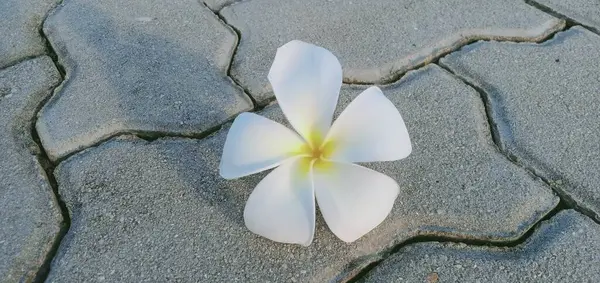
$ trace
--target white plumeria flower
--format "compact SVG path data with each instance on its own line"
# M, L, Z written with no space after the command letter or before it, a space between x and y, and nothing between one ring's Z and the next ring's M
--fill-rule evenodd
M278 123L252 113L242 113L235 120L229 131L224 147L220 168L220 175L227 179L238 178L276 167L256 187L249 197L244 212L244 220L247 227L252 232L277 242L311 245L315 228L315 197L327 225L336 236L346 242L353 242L380 224L390 212L400 189L393 178L353 163L397 160L407 157L412 149L408 133L402 117L392 102L387 99L378 87L371 87L363 92L344 110L336 121L331 125L342 82L342 71L340 63L332 53L321 47L295 40L284 45L278 49L268 77L279 105L295 132Z

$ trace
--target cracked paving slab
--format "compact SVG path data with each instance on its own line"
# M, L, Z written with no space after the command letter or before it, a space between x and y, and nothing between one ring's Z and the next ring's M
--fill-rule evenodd
M60 82L60 76L49 57L44 56L22 62L0 71L0 134L0 199L0 282L31 282L44 262L59 233L63 219L59 208L45 173L34 154L40 150L31 137L31 124L37 108L50 94L54 86Z
M558 33L555 38L542 44L524 44L491 42L474 44L444 58L440 61L472 83L479 86L489 95L503 148L520 162L533 169L552 183L554 187L564 192L586 208L594 210L597 220L600 213L600 176L597 171L600 166L600 126L597 115L600 111L600 74L597 70L600 63L600 36L580 27L575 27L564 32Z
M37 127L42 142L50 158L56 160L122 132L145 132L166 133L174 135L195 136L224 122L235 114L253 108L249 97L227 77L226 73L237 38L234 32L220 22L208 8L194 0L172 2L156 1L118 1L66 0L45 22L44 29L61 62L66 68L67 80L41 112Z
M54 260L49 278L50 282L91 282L104 280L126 282L179 280L213 282L322 282L345 279L381 256L379 252L417 235L423 234L497 242L517 239L558 204L558 198L543 183L513 164L496 150L491 138L479 94L437 66L431 66L410 73L398 83L382 87L384 91L400 110L406 122L413 144L412 155L403 161L371 164L367 166L390 176L399 182L401 192L391 214L380 226L353 244L346 244L335 237L318 215L315 241L309 248L275 243L250 233L244 226L242 212L249 194L266 173L229 181L218 176L218 166L228 126L205 139L164 138L151 142L129 138L115 139L72 156L59 165L56 172L60 192L72 216L72 225ZM339 111L368 86L346 86L342 88ZM282 123L285 119L278 106L272 105L258 113Z
M374 1L322 0L287 1L251 0L234 4L225 8L220 12L227 22L239 30L241 34L240 44L234 57L230 73L259 102L272 97L267 78L268 71L277 48L291 40L297 39L325 47L338 57L344 69L344 81L350 83L379 83L393 81L401 74L431 61L469 42L481 39L498 39L518 41L539 41L564 27L564 21L552 17L518 0L497 1L487 0L476 4L468 0L438 1L434 0L398 2L394 0Z
M60 0L2 0L0 3L0 35L2 35L0 42L0 68L8 66L28 57L38 56L45 53L45 45L44 40L40 35L39 30L46 14L60 2Z
M444 282L557 282L596 282L600 275L600 226L590 219L572 210L565 210L545 222L521 245L511 248L477 247L454 243L439 243L435 242L419 243L402 248L396 254L384 261L364 277L360 282L427 282L431 283Z
M596 0L573 0L569 1L553 0L537 0L532 2L536 3L560 14L575 20L580 23L596 30L596 32L600 32L600 1Z

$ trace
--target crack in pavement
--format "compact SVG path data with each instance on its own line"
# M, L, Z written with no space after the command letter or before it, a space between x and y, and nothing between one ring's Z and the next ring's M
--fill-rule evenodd
M478 92L484 104L488 123L492 135L492 139L499 153L506 157L510 162L526 171L531 175L545 183L560 199L566 206L567 209L572 209L590 218L596 223L600 224L598 216L592 210L577 203L565 191L560 188L560 185L538 174L535 168L529 167L518 161L518 158L505 150L502 146L501 138L496 124L493 119L494 105L495 104L485 90L459 75L453 72L451 69L438 61L438 65L450 74Z
M240 2L247 2L251 0L226 0L228 1L223 1L225 2L220 4L214 5L214 10L212 9L215 13L218 13L223 9L230 6ZM205 1L202 2L208 7L209 7L209 5L205 3L207 2Z
M43 263L37 273L34 279L34 282L44 282L49 273L52 261L56 254L62 240L69 230L71 223L70 215L68 210L58 191L58 184L54 176L54 172L55 166L51 163L42 146L35 128L35 124L38 118L33 118L31 125L31 133L33 141L34 141L39 149L36 155L38 162L44 170L48 183L52 189L53 194L59 206L63 220L61 224L60 230L56 236L54 242ZM49 98L49 97L41 103L36 110L36 114ZM60 83L53 88L55 89Z
M243 87L231 74L231 69L233 62L233 60L238 50L240 44L241 38L241 34L239 30L232 25L228 23L224 17L218 12L211 10L209 6L204 2L202 0L198 0L200 4L206 8L210 13L214 15L217 20L226 27L230 29L235 35L236 39L234 49L230 57L226 72L227 77L231 80L233 84L243 90L244 94L248 96L251 100L253 104L255 112L258 108L263 109L266 103L259 105L255 99L250 93L247 88Z
M49 55L45 53L39 53L41 54L37 54L23 57L17 60L13 61L6 65L2 66L0 66L0 71L2 71L10 68L20 64L29 60L31 60L44 55Z
M452 43L440 48L439 52L432 52L426 56L424 60L414 65L409 65L408 69L404 70L398 70L388 78L381 78L383 84L390 84L399 80L408 72L412 70L421 68L429 64L434 64L444 57L463 48L464 47L476 42L481 41L513 42L518 43L541 43L550 39L558 32L565 30L566 26L566 22L564 20L551 27L547 27L545 31L537 37L515 36L484 34L479 34L475 33L463 35L464 37L454 41ZM370 85L370 83L352 82L355 84L363 84ZM417 51L414 55L420 55ZM442 41L448 40L445 37Z
M162 138L169 138L173 137L180 138L187 138L200 140L212 135L221 129L221 128L234 120L235 116L234 116L220 124L210 128L198 134L190 134L188 135L180 133L172 132L150 131L127 130L119 131L102 138L95 143L87 147L69 153L53 162L54 166L56 166L65 160L73 156L88 150L99 147L105 143L117 138L124 136L133 136L148 141L153 141Z
M573 26L580 26L600 36L600 31L594 27L589 26L582 23L564 14L558 12L547 6L533 0L524 0L525 3L537 9L554 17L565 20L569 28Z
M364 267L356 272L342 274L333 280L336 282L344 282L349 283L360 282L362 278L366 275L378 265L389 257L397 253L404 247L418 243L432 242L445 243L458 243L473 246L478 246L502 248L511 248L520 246L522 244L541 226L542 222L549 220L561 211L570 209L562 200L560 201L554 209L550 211L521 236L516 239L503 242L491 242L484 240L458 238L441 236L425 235L419 235L402 242L387 250L372 256L373 261L364 265Z
M38 162L45 172L48 183L52 189L52 192L59 206L63 219L60 230L56 236L50 250L46 255L45 259L40 268L36 274L33 282L44 282L49 274L52 262L64 237L67 233L71 224L71 218L68 210L58 191L58 184L55 178L54 173L55 165L50 161L42 144L36 129L36 124L39 117L39 112L50 99L56 94L56 90L65 82L65 69L59 61L58 57L42 29L47 18L56 8L62 4L62 0L54 8L47 12L39 27L38 32L44 42L45 48L45 54L51 58L60 75L60 80L52 89L47 97L37 105L29 126L32 139L37 146L37 150L33 153L36 157Z
M468 79L456 73L448 66L447 66L439 60L435 63L450 74L478 92L483 102L489 127L492 134L492 139L497 148L497 150L513 164L525 170L530 174L544 182L554 193L558 195L562 202L564 202L568 209L572 209L590 218L595 222L600 224L600 217L590 209L578 203L562 189L560 184L547 179L537 172L535 168L527 166L518 160L518 158L506 150L503 145L497 124L494 120L495 107L499 104L493 100L492 96L487 93L484 89ZM563 30L557 31L543 42L538 42L538 44L554 40L555 36L562 31L566 31L576 25L574 22L567 22L567 24Z

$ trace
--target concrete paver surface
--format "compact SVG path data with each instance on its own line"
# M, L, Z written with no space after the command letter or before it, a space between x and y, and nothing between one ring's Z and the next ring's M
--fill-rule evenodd
M600 39L598 6L594 0L417 1L295 0L185 0L181 1L7 0L0 2L0 282L441 282L595 282L599 278L597 233L600 221L599 161ZM251 233L243 223L245 201L267 172L227 181L217 171L231 120L244 111L251 111L287 125L266 77L278 47L294 39L328 48L341 62L344 80L336 116L361 92L377 84L400 112L408 128L413 150L409 157L400 161L361 164L394 178L401 190L390 214L378 227L349 245L334 236L317 210L315 239L309 247L277 243Z

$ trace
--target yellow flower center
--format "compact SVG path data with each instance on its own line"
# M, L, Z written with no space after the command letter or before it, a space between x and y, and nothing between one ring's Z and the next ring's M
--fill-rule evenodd
M320 171L327 170L331 167L332 163L327 160L329 156L333 153L334 147L334 142L330 141L325 142L322 134L314 132L308 138L307 142L300 151L302 155L309 155L304 158L302 169L303 172L307 174L310 172L311 166L312 163L312 168Z
M325 142L325 136L318 131L311 131L307 139L307 144L305 144L301 152L308 155L312 158L310 159L315 159L319 160L326 159L330 156L333 150L333 143L330 141Z
M323 151L320 147L313 148L312 150L311 157L314 159L321 159L323 156Z

